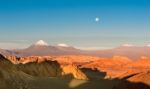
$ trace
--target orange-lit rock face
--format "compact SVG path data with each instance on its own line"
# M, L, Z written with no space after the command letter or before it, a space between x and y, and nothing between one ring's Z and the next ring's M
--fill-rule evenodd
M62 72L63 70L62 75L71 75L75 78L78 79L88 79L86 75L80 70L79 69L76 65L69 65L65 66L62 66Z
M77 56L71 55L69 56L34 56L24 57L18 58L14 56L8 56L7 58L12 61L12 62L16 64L19 63L25 64L25 63L37 61L37 62L41 62L47 60L55 60L62 64L76 64L80 63L78 64L82 63L80 64L85 63L90 63L88 62L99 60L99 57L85 56Z
M150 85L150 71L146 71L148 72L144 72L138 73L138 74L134 76L129 78L128 80L132 82L142 82L146 84Z
M131 61L129 58L121 56L115 56L111 58L101 58L97 57L87 56L79 55L81 56L70 55L66 55L64 56L34 56L24 57L18 58L14 56L11 56L7 57L12 63L17 64L22 63L20 64L25 64L31 62L35 62L40 63L46 61L52 61L56 60L59 64L64 65L68 64L80 66L80 68L84 68L97 69L101 71L106 72L108 77L110 78L114 78L118 77L121 78L127 76L131 74L143 72L148 71L150 70L150 59L146 57L142 57L141 59L135 61ZM64 69L68 75L70 71L71 72L74 72L73 75L74 76L80 76L81 80L83 76L85 77L84 75L75 75L75 71L71 69L68 68L70 67L64 67ZM73 67L72 65L71 68Z
M115 56L111 58L103 58L88 56L81 56L83 55L77 56L72 55L68 56L36 56L24 57L18 58L14 56L11 56L7 57L12 63L17 64L23 64L25 65L29 63L29 64L35 63L35 65L26 66L27 68L28 72L27 70L27 73L33 74L35 73L39 75L40 77L41 75L48 76L52 76L64 78L71 78L84 80L101 79L111 80L116 79L122 80L120 79L125 79L125 81L121 82L112 89L123 89L121 88L128 89L143 89L143 86L139 88L139 86L135 85L134 84L134 88L131 87L133 86L128 83L130 82L134 83L138 83L140 82L145 84L150 85L150 64L150 58L144 57L143 57L140 59L132 61L132 60L126 57L120 56ZM53 64L50 66L46 65L40 66L36 65L37 63L41 64L46 62L49 61ZM90 71L86 70L85 72L83 69L90 69ZM53 62L57 62L59 64L58 65L54 63L54 65ZM102 75L98 73L100 73L105 73ZM95 72L96 69L99 72ZM28 69L28 68L32 68L30 69ZM24 71L25 73L26 71L26 70ZM147 89L149 88L144 88Z
M89 68L93 69L96 68L107 73L107 77L112 78L122 78L126 76L142 72L145 72L150 71L150 59L148 58L141 59L134 61L132 61L126 57L116 56L112 57L114 58L105 58L94 61L93 62L82 65L82 67Z
M77 63L77 62L82 62L83 61L83 62L86 62L90 60L84 60L84 57L82 56L81 57L76 57L76 56L69 56L67 57L67 56L58 56L58 57L55 57L55 56L30 56L30 57L21 57L21 58L18 58L14 56L10 56L6 58L9 58L9 60L11 60L12 63L14 63L14 64L23 64L25 65L29 63L39 63L40 64L40 63L45 63L45 62L49 61L49 62L52 62L52 61L58 61L59 64L60 66L60 67L56 69L60 69L61 71L58 72L61 72L61 74L58 73L54 73L55 71L53 71L54 69L52 68L48 70L51 70L51 71L48 71L51 75L56 76L55 74L59 74L59 76L61 76L64 77L65 75L66 77L71 76L71 78L75 78L75 79L86 79L87 80L88 79L87 76L75 65L71 63ZM38 73L38 71L34 70L33 71ZM77 60L78 58L81 58L81 60ZM71 59L71 61L68 60L68 59ZM48 74L47 72L45 72L45 75L46 73ZM38 67L37 65L35 67ZM46 68L45 71L47 71ZM61 65L60 63L62 63ZM52 70L53 72L51 72ZM41 67L41 66L38 66ZM64 65L64 64L66 64ZM91 57L92 58L92 57ZM43 65L44 66L44 65ZM50 67L49 67L50 68ZM36 68L35 68L36 69Z
M116 69L121 67L125 67L128 63L129 64L133 62L129 59L125 57L122 57L116 56L110 59L106 58L102 58L100 59L87 64L83 65L85 67L89 67L102 68L116 68Z

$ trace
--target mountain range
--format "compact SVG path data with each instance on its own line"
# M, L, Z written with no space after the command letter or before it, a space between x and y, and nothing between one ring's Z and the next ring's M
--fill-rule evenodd
M54 56L61 55L86 55L93 56L104 57L109 58L115 56L125 56L131 59L138 59L142 57L150 57L150 47L148 46L139 47L137 46L125 45L115 48L111 49L97 50L83 50L70 46L69 46L65 44L60 44L56 46L49 45L45 42L42 40L39 41L26 48L22 49L16 49L10 50L0 49L0 53L7 56L9 55L13 55L19 57L36 56L49 56L56 55Z

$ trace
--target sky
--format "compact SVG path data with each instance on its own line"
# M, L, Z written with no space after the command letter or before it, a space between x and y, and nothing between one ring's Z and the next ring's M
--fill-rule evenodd
M125 44L130 44L140 46L150 45L150 0L0 0L0 48L10 49L21 48L25 48L39 40L43 40L47 42L47 43L51 45L62 44L66 44L80 48L85 49L104 49L116 47Z

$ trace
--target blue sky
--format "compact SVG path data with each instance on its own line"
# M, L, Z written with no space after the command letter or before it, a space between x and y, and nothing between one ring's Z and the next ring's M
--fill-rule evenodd
M37 41L41 39L47 42L52 45L63 43L77 47L90 49L93 48L110 48L119 46L123 44L131 44L141 46L150 44L150 1L148 0L1 0L0 3L0 48L21 48L26 47ZM100 19L97 23L95 20L96 17L99 17Z

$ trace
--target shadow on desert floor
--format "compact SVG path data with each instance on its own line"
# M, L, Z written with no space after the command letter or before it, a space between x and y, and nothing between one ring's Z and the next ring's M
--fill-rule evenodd
M135 75L130 75L125 77L121 79L107 79L103 78L107 75L106 74L105 72L99 72L98 70L92 71L94 70L84 68L83 70L82 68L82 73L83 71L85 75L86 73L86 76L91 80L77 80L73 79L73 75L71 74L65 76L69 76L70 79L67 80L67 84L68 88L66 89L150 89L150 86L146 84L138 82L134 83L136 82L131 82L127 80L129 78ZM72 75L72 80L71 78Z

